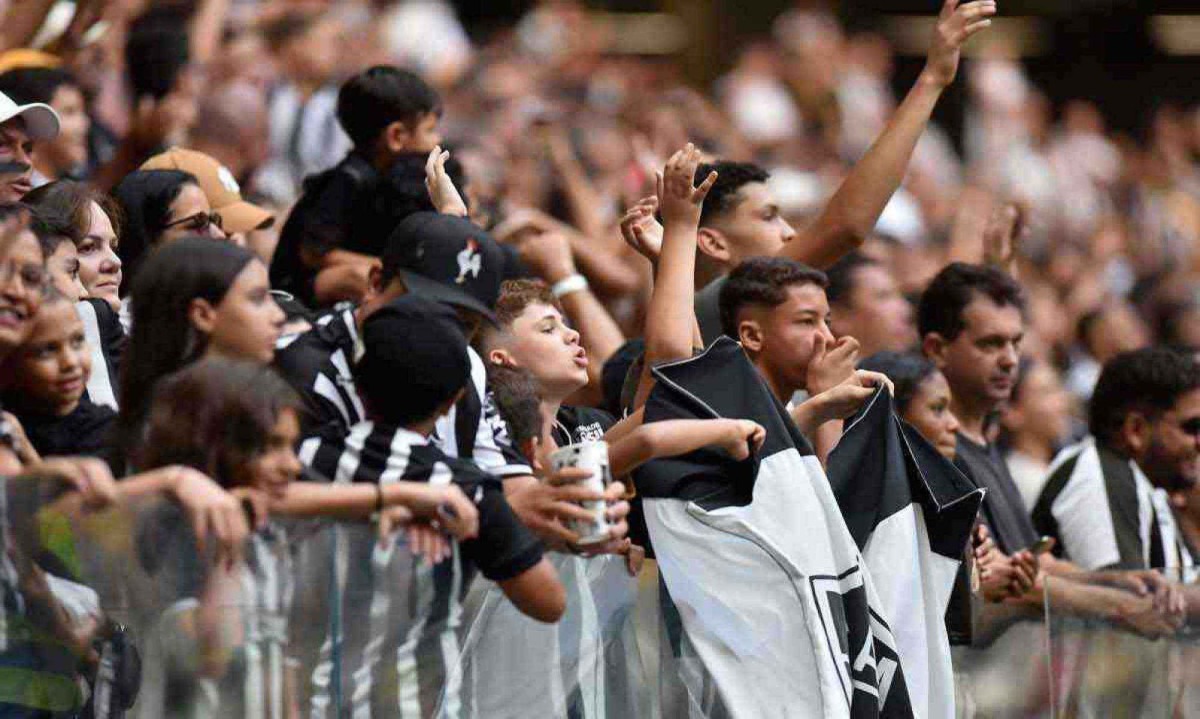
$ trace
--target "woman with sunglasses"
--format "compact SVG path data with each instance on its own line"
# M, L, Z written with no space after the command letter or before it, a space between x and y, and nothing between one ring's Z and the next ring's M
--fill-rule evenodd
M113 191L124 220L118 253L124 268L121 295L128 296L140 264L154 247L187 236L205 236L223 241L226 237L221 228L221 218L213 211L195 177L189 173L176 170L138 170L127 175Z

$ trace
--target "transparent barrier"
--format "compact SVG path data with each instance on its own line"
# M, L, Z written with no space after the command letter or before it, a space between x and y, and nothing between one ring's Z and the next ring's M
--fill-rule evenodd
M1048 648L1051 659L1047 679L1056 717L1200 717L1200 589L1194 569L1163 572L1113 572L1085 581L1052 580L1048 583L1047 606Z
M5 494L0 562L0 717L582 717L720 717L727 713L690 649L652 561L632 577L623 558L551 555L569 596L566 613L558 624L542 624L519 613L496 585L472 575L458 559L430 566L410 554L402 533L383 542L366 523L278 522L249 540L242 561L231 566L198 549L186 518L175 505L163 501L87 515L62 511L34 487L10 482ZM957 713L961 717L1200 716L1200 656L1194 618L1131 591L1146 578L1127 573L1088 583L1047 580L1047 606L985 610L975 647L954 647ZM1172 588L1186 598L1195 588L1182 577L1170 577Z

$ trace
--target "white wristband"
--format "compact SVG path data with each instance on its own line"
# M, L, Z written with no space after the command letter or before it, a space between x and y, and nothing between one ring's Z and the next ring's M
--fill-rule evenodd
M587 280L583 275L577 273L569 276L557 282L552 286L551 291L555 298L560 298L571 293L585 290L589 288L589 284Z

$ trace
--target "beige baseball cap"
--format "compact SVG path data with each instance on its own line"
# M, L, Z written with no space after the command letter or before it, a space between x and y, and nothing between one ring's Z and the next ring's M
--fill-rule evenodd
M146 170L159 169L171 169L185 171L195 176L212 209L221 216L223 230L232 233L242 233L271 226L275 219L273 214L267 210L242 199L239 185L229 170L207 154L183 148L172 148L147 160L140 169Z

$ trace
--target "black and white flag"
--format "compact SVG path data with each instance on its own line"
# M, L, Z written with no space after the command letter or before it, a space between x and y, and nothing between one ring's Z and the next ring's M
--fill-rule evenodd
M636 480L644 505L646 523L665 585L682 624L686 650L698 658L703 670L702 685L688 687L694 705L714 687L718 699L706 713L742 717L904 717L924 715L924 709L913 704L896 637L867 565L845 520L819 461L782 406L773 396L736 342L723 337L697 357L655 368L656 385L645 408L645 422L677 418L735 417L755 420L766 428L766 440L759 456L738 463L722 452L706 449L678 458L653 462L639 470ZM938 699L953 707L952 694Z
M985 492L977 488L914 429L895 416L891 395L880 389L849 425L827 461L827 474L844 519L863 556L885 616L889 618L915 714L931 719L951 719L955 716L953 673L944 617L961 559Z

